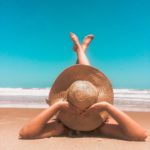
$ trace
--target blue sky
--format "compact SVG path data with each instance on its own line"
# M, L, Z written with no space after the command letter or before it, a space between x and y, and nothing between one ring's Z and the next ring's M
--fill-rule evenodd
M61 71L75 63L76 56L72 49L72 43L69 37L70 30L79 36L80 42L88 33L92 33L96 36L89 48L87 53L92 65L103 71L112 82L114 88L150 89L150 8L149 10L150 0L128 0L124 1L118 0L107 0L103 1L99 0L78 0L74 1L68 0L20 0L0 0L0 87L20 87L29 88L40 87L38 88L50 87Z

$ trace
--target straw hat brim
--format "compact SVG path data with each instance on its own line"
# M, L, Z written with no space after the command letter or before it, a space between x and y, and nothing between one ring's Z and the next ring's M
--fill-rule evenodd
M66 69L58 76L50 90L48 101L49 105L51 105L57 102L61 99L62 99L66 98L66 94L68 89L72 83L78 80L83 80L91 82L97 88L99 92L99 94L98 98L102 100L106 100L108 102L112 104L113 102L113 91L111 83L109 80L102 72L95 68L87 65L82 65L78 64L70 67Z
M97 89L99 92L98 100L101 101L106 101L112 104L114 96L113 95L113 91L111 83L109 80L102 72L95 68L91 66L86 65L82 65L78 64L70 67L66 69L58 76L53 85L50 91L48 100L48 104L51 105L52 105L57 102L63 100L67 100L67 91L71 84L76 81L81 80L88 81L92 83ZM64 124L70 128L81 131L86 131L91 130L97 126L99 126L108 116L109 115L105 112L101 112L100 115L99 121L95 120L95 122L93 119L93 124L88 127L83 127L84 121L79 119L78 122L75 116L76 120L72 121L74 120L69 121L69 118L66 116L60 115L60 119ZM77 122L79 123L77 125L76 122Z

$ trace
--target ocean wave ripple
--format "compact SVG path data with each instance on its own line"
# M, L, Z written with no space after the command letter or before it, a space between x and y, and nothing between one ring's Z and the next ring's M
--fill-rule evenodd
M47 108L48 106L45 99L47 98L50 90L50 88L44 88L46 89L38 88L27 89L21 88L0 88L0 107L3 108L1 107L7 108L5 107L14 108ZM150 90L145 90L125 89L114 89L114 105L120 109L126 111L150 111Z

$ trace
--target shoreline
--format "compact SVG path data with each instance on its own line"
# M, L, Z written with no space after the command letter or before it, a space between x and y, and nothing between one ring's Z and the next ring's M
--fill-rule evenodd
M47 108L48 106L46 102L46 98L47 98L49 94L50 88L41 89L39 88L26 89L20 88L0 88L0 108L43 108ZM138 111L143 112L141 111L148 112L150 111L150 90L146 90L126 89L113 89L114 91L114 105L121 110L126 111L134 111L134 112Z

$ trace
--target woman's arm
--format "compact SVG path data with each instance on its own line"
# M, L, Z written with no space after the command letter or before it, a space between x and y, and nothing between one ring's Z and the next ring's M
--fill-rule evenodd
M90 109L92 109L99 112L104 110L108 112L109 114L117 123L113 123L115 122L111 120L102 126L100 131L104 134L112 136L118 138L120 138L128 140L138 140L143 141L147 138L147 134L145 129L144 129L137 123L127 115L123 112L118 109L112 105L106 102L98 102L100 103L96 103L94 107L93 105Z
M118 109L112 105L107 103L106 105L106 109L108 113L109 113L112 118L114 118L118 124L118 128L116 129L120 129L120 130L127 140L140 140L144 141L147 137L147 135L146 130L142 127L136 122L132 119L126 114ZM110 123L111 125L111 122Z
M50 118L52 118L54 114L55 114L59 111L60 107L60 103L57 103L55 104L50 107L46 109L33 119L31 121L24 125L24 127L20 130L19 134L21 138L31 138L37 136L45 127L45 126Z

